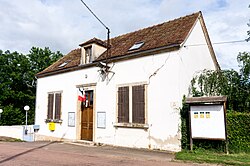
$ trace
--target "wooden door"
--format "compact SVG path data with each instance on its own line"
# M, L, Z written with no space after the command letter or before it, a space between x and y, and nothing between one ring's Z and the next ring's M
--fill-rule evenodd
M85 91L86 99L82 106L81 129L81 139L84 140L92 141L93 139L93 90L89 91Z

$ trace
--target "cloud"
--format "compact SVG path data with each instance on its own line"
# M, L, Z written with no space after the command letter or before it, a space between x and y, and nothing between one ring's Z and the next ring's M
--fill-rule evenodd
M73 12L76 5L68 4L65 2L59 6L55 3L50 4L46 3L48 1L41 1L25 0L25 2L21 1L5 1L1 5L5 6L4 10L0 11L1 24L3 28L0 30L1 34L5 34L0 39L1 49L8 49L26 52L33 46L43 47L48 46L54 49L57 49L65 53L66 51L68 52L69 47L74 47L72 46L77 44L73 42L74 38L78 38L80 30L79 25L82 26L82 33L88 29L84 28L83 24L76 22L81 18Z
M249 2L244 0L240 2L232 0L228 0L226 3L227 5L219 10L215 10L206 12L204 16L210 36L212 42L214 43L228 41L236 41L243 40L247 38L247 31L250 27L247 26L250 16L250 10L248 7ZM216 52L219 62L224 69L232 69L230 68L236 69L238 68L238 64L236 59L239 52L249 51L249 43L245 42L233 42L230 44L214 44L213 46Z
M0 31L0 49L27 53L32 46L43 47L47 46L54 51L58 50L65 54L74 49L81 43L89 39L94 37L106 39L106 30L89 12L83 5L80 0L74 0L70 1L66 0L21 0L1 0L0 21L1 26ZM246 31L250 28L246 25L250 17L248 5L248 0L241 0L240 2L233 0L212 0L208 1L192 0L187 1L183 0L126 0L122 1L112 0L107 1L99 0L84 0L88 5L96 14L111 30L111 38L119 35L164 22L169 20L199 11L202 11L212 42L240 40L246 38ZM235 44L213 45L222 68L237 68L236 57L240 51L249 51L248 47L250 43L233 43Z

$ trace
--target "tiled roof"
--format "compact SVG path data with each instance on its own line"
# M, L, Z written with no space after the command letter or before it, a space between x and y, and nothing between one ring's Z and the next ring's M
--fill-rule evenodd
M73 50L69 53L61 58L57 61L41 72L36 75L40 76L38 75L49 72L58 70L62 70L66 68L69 68L78 67L80 63L81 53L81 48L76 48L78 49ZM66 63L64 62L68 63L64 66L60 67L61 64Z
M109 59L127 56L145 51L149 51L155 49L159 49L163 47L166 47L174 45L179 45L184 42L191 30L198 17L201 16L201 11L193 14L166 22L146 28L133 32L129 33L110 39L111 49L110 48L111 53ZM81 68L85 65L80 65L81 53L80 47L72 51L47 68L41 72L36 75L39 77L45 75L49 75L53 73L59 73L57 72L76 70ZM94 38L79 45L81 46L86 45L93 43L99 44L99 45L103 46L107 45L101 39ZM133 45L138 42L143 42L143 44L140 48L133 50L129 50ZM106 58L106 51L96 60L102 60ZM64 66L58 67L64 62L68 63ZM89 64L85 66L92 66Z
M105 47L108 45L103 41L102 40L95 38L93 38L81 44L78 45L81 46L90 44L95 43Z
M122 35L111 39L110 44L111 42L111 57L123 56L128 54L147 50L168 46L176 44L180 44L185 40L187 36L194 24L197 18L200 14L200 12L193 14L160 24L133 32ZM129 50L136 42L144 42L143 46L133 51L129 51ZM106 53L105 53L99 57L98 60L104 59Z

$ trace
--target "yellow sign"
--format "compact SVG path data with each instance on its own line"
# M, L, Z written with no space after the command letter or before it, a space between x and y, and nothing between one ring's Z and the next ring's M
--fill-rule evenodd
M206 112L206 118L210 118L210 112Z
M200 112L200 118L204 118L204 112Z
M194 118L198 118L198 112L194 112Z
M50 131L54 131L55 129L55 123L54 122L50 122L49 124L48 122L49 128Z

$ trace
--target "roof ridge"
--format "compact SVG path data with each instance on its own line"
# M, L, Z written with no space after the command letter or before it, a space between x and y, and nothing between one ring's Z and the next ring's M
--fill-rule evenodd
M68 53L68 54L72 52L80 50L82 48L76 48L72 50Z
M101 45L106 46L105 40L104 42L103 40L96 37L94 37L78 45L81 46L89 44L94 43Z
M133 32L129 32L124 34L119 35L110 39L112 41L113 39L121 37L127 35L141 31L145 30L146 29L152 28L163 25L164 24L172 22L183 18L190 17L196 14L199 14L200 16L201 12L202 11L197 11L199 12L195 12L191 14L189 14L185 16L181 16L181 17L166 21L162 23L157 24L147 27L142 28L134 31ZM105 43L107 40L104 40Z

